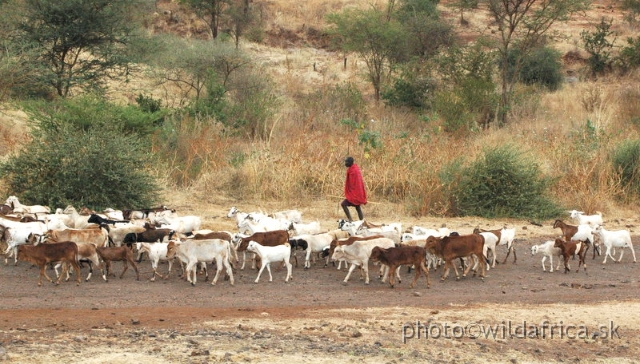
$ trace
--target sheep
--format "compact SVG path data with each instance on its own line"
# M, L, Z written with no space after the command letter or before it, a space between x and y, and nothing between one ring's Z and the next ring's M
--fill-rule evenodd
M576 221L578 225L587 224L592 226L590 227L595 227L599 225L603 225L602 213L598 211L593 215L584 215L584 212L575 210L569 211L570 217Z
M607 257L611 257L615 262L615 259L611 253L612 248L624 248L629 247L633 256L633 262L636 263L636 258L630 234L628 230L622 230L610 231L606 230L601 226L597 226L594 230L595 233L599 235L601 241L606 248L605 257L602 264L606 264ZM624 251L625 250L621 249L620 257L617 262L621 261Z
M287 275L284 282L288 282L292 277L292 266L290 262L291 246L287 243L275 246L263 246L254 241L250 241L247 246L247 250L255 253L260 257L262 264L255 282L258 283L261 275L266 266L270 277L269 282L272 282L272 276L270 266L271 262L278 262L282 261L286 265L287 271Z
M542 265L543 271L546 271L545 265L545 261L548 256L550 263L550 270L551 274L554 270L553 265L553 257L562 257L562 252L559 248L555 247L555 240L549 240L541 244L531 246L531 252L532 256L537 254L539 252L543 254L542 261ZM556 269L557 270L559 269L561 260L558 258L558 263Z

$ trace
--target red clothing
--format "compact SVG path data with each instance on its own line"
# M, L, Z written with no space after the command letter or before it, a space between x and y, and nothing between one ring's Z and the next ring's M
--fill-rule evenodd
M365 205L367 202L366 193L362 176L359 168L356 164L352 164L347 170L344 190L345 198L350 202L355 205Z

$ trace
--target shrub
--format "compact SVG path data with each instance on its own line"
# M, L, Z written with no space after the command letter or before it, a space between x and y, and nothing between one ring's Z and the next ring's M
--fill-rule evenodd
M623 47L617 60L618 65L623 72L627 72L631 70L636 69L640 66L640 37L633 38L628 36L627 41L627 46Z
M507 145L488 150L468 167L461 168L459 181L452 189L454 208L461 216L479 216L487 218L549 218L558 216L561 210L548 196L548 190L552 182L551 178L542 177L538 165L531 158L527 158L516 145Z
M615 43L614 32L610 30L613 20L606 21L603 16L600 23L596 25L595 31L591 32L583 30L580 35L583 41L585 50L589 53L590 56L588 60L592 76L596 76L605 72L611 65L611 53ZM614 38L613 41L609 39Z
M619 175L620 180L623 185L623 190L628 197L636 197L640 196L640 140L636 139L637 140L627 140L614 151L612 157L612 165L614 169Z
M417 109L429 109L432 103L433 93L435 89L435 82L429 79L415 75L404 75L395 79L391 87L384 88L381 95L386 104L390 106L403 107L401 106Z
M543 86L552 91L557 90L560 86L563 79L562 70L561 55L559 51L548 47L542 47L534 51L522 60L522 66L520 70L520 79L523 83L531 85L535 84Z
M108 207L121 208L137 208L154 205L158 199L155 193L158 189L148 167L152 161L152 156L145 144L134 134L125 135L121 127L104 125L86 130L79 129L65 123L56 129L51 129L35 135L33 140L18 154L11 157L0 166L0 171L10 194L15 194L28 203L35 203L58 207L63 207L68 205L85 206L95 209L102 209Z

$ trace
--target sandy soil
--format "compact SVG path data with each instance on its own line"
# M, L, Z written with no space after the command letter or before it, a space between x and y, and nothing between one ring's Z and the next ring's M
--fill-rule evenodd
M202 279L193 287L173 274L169 279L150 282L151 268L147 260L139 264L143 279L137 282L131 268L122 279L113 278L105 284L98 275L78 286L73 282L37 287L37 269L21 261L17 266L0 264L0 358L19 363L58 362L112 363L297 362L305 363L346 362L396 363L411 360L434 362L539 362L543 361L636 362L638 355L640 308L638 277L639 268L627 250L621 263L601 264L602 258L588 259L588 273L542 272L539 256L531 256L530 247L558 234L551 226L552 222L543 222L541 227L522 221L509 221L517 232L517 263L511 258L489 271L484 282L476 278L438 282L441 271L431 272L432 286L427 290L424 277L410 290L407 272L403 270L404 281L393 289L375 278L375 269L371 269L372 283L367 286L354 275L346 286L341 283L347 273L318 262L310 269L294 268L294 281L284 283L284 270L274 271L274 281L270 283L264 274L259 284L253 284L257 271L235 270L236 286L221 280L215 287ZM467 234L475 226L498 227L505 222L470 219L421 219L402 218L406 227L419 223L423 226L436 227L444 223L451 229ZM332 228L339 215L332 203L302 209L306 218L319 220L326 228ZM229 229L234 224L224 216L230 204L212 205L203 212L207 228ZM605 220L610 229L629 228L636 243L637 217ZM391 213L373 205L366 211L374 220ZM498 331L496 337L476 337L491 327ZM505 259L506 249L499 247L498 261ZM519 326L528 327L525 339ZM181 206L184 215L193 213ZM117 274L122 269L120 264L115 264Z

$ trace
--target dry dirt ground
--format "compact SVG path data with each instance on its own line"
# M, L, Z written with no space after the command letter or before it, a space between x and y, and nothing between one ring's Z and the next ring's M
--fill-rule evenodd
M252 283L258 272L250 270L235 270L235 287L221 279L215 287L201 279L194 288L174 274L169 279L150 282L151 268L148 261L140 262L141 280L137 281L131 268L122 279L112 278L105 284L98 275L78 286L73 282L37 287L37 269L24 262L0 266L0 359L20 363L70 362L97 363L128 363L287 362L304 363L345 362L396 363L413 361L434 362L636 362L640 354L639 343L640 306L638 280L640 265L634 264L628 249L621 263L601 264L602 258L588 259L587 275L583 271L567 273L541 271L540 256L531 256L530 247L558 234L552 227L552 221L543 221L541 227L525 221L485 221L474 219L427 219L396 218L407 227L413 224L436 228L445 223L452 230L467 234L477 225L487 228L500 227L504 222L516 228L517 263L510 258L489 271L484 282L477 278L438 280L441 271L431 271L431 289L426 288L424 276L412 290L406 270L402 270L403 282L392 289L375 278L375 269L371 270L372 283L367 286L354 274L347 285L341 284L346 273L318 262L310 269L294 268L293 281L284 283L284 270L275 270L273 283L264 274L259 284ZM333 203L301 209L305 218L318 220L327 228L332 228L340 215ZM203 215L206 228L231 229L232 221L224 217L230 205L212 205ZM604 220L609 229L626 228L631 230L636 246L640 241L635 231L639 225L637 217ZM394 215L370 204L366 211L372 220L382 221L381 217ZM500 261L505 258L506 249L500 247L497 254ZM185 206L179 206L184 215L194 213ZM123 267L117 262L115 268L118 274Z

